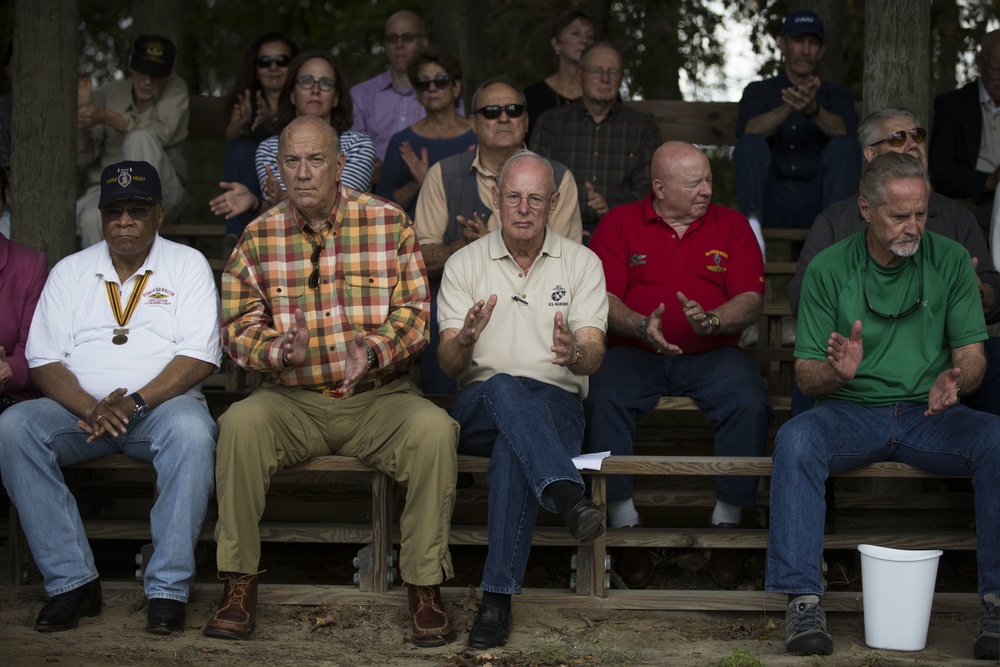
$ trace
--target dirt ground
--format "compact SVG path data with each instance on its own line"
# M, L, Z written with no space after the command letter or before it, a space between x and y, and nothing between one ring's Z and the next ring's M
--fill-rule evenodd
M21 587L0 586L0 666L43 665L95 666L100 665L284 665L353 666L533 667L566 665L760 667L796 666L891 667L917 665L983 665L970 657L977 616L970 613L934 614L925 651L914 653L878 651L865 647L863 619L859 614L831 613L828 625L836 643L834 656L801 658L786 655L783 643L783 619L781 614L702 612L618 611L559 609L514 599L514 628L508 646L487 651L469 650L463 645L475 614L478 591L473 586L448 588L445 601L459 631L458 641L446 647L418 650L408 642L409 628L406 607L374 601L363 605L310 606L261 605L256 633L251 640L239 642L205 638L200 632L222 590L207 574L200 574L188 611L186 631L164 638L144 632L145 598L139 585L125 576L107 577L108 566L99 563L105 583L105 603L101 616L83 621L77 630L45 635L32 630L34 619L45 598L40 584ZM687 576L702 576L699 558L686 555L658 560L656 585L665 586ZM529 576L559 587L546 573L554 570L544 561L531 564ZM732 660L735 651L746 654L742 661ZM752 577L746 586L757 587L760 581ZM459 579L474 576L459 572Z

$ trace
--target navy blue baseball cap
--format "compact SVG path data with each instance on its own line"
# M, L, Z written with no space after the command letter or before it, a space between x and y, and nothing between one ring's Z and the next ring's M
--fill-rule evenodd
M162 201L161 185L158 173L152 165L144 161L124 161L110 165L103 170L100 183L101 189L99 208L104 208L118 201L127 200L137 200L155 203Z
M822 21L818 15L813 12L806 10L802 10L791 13L785 20L782 30L782 35L787 35L793 37L809 34L815 35L822 40L825 35Z

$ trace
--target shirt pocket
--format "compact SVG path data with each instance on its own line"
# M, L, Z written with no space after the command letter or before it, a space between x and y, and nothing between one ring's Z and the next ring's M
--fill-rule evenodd
M388 314L393 293L397 283L396 274L385 272L373 272L369 273L349 274L344 276L345 292L342 302L345 317L354 329L363 329L368 332L382 325Z
M310 318L313 314L310 309L304 306L307 289L305 285L290 283L269 284L268 291L268 298L275 327L280 332L286 332L295 322L295 310L300 307L306 316L307 324L311 326Z

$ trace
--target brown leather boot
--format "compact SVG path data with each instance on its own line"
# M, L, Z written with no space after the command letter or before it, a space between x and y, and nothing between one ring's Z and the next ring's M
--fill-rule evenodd
M218 576L225 584L222 601L203 630L204 636L228 639L247 639L255 626L258 581L260 572L249 574L229 572L220 572Z
M418 647L429 647L445 645L453 641L456 637L456 631L451 620L444 608L438 585L428 586L419 586L407 583L408 599L412 633L411 642Z

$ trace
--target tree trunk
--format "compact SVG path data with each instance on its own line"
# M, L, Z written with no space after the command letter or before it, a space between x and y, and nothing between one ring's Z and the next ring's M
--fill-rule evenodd
M802 7L818 14L822 20L825 34L824 41L825 53L818 63L816 69L816 75L823 81L846 86L845 77L846 69L843 55L845 0L810 0L802 3Z
M12 135L12 239L46 253L50 265L76 250L75 208L76 192L76 109L79 7L78 0L16 0L14 37Z
M868 0L865 4L865 57L863 81L863 115L888 107L906 107L913 111L919 121L925 125L928 121L930 100L929 50L930 46L930 3L925 0Z
M433 4L434 33L431 41L437 43L457 57L462 66L463 76L463 97L467 113L471 113L471 97L476 88L488 78L487 53L488 48L486 31L489 2L468 2L464 0L439 0Z

